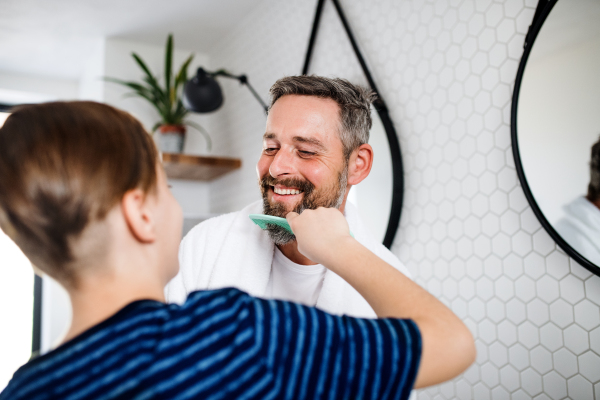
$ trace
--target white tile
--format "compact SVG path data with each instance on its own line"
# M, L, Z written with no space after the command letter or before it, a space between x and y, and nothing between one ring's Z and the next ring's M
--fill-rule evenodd
M550 305L550 315L551 319L558 327L565 328L569 325L574 321L574 315L573 306L567 303L564 299L559 299Z
M600 356L592 351L588 351L578 357L579 366L580 374L591 382L600 382Z
M589 331L598 326L600 326L600 307L585 298L584 300L574 306L574 310L575 322L584 329Z
M522 344L518 343L509 348L509 357L510 365L520 371L524 370L526 368L530 365L529 358L529 352Z
M505 319L506 314L505 311L505 304L496 298L492 298L486 305L486 313L488 318L496 324Z
M525 274L532 278L536 280L541 278L545 273L545 261L543 257L537 253L530 253L525 257L524 262L524 270Z
M485 316L485 306L482 300L478 298L473 298L475 299L470 300L468 304L469 304L469 315L476 321L481 321Z
M600 354L600 327L593 329L589 334L590 344L590 348L597 353Z
M568 396L573 399L593 399L593 388L591 383L581 376L579 375L568 380L567 383Z
M559 282L561 297L571 304L575 304L582 300L585 297L584 286L583 282L579 279L572 275L568 275Z
M537 230L541 229L541 225L537 218L533 212L531 208L526 208L520 215L520 225L523 230L528 233L531 234L535 233Z
M585 284L585 291L587 298L593 302L600 307L600 276L591 276L590 278L586 279Z
M525 304L517 298L512 298L514 299L509 300L506 305L507 317L509 320L516 324L522 323L526 318L526 311Z
M509 254L503 261L504 272L506 276L512 280L515 280L523 274L523 258L518 256L514 254Z
M475 284L472 279L465 278L467 279L461 279L459 283L459 296L467 300L472 299L475 294Z
M473 392L474 398L484 400L491 400L491 394L490 389L480 382L480 383L475 384L473 388Z
M527 304L527 310L528 320L537 326L541 326L548 322L550 318L549 311L547 303L544 303L540 298L536 298Z
M574 324L565 329L563 332L563 337L565 345L571 352L577 355L581 354L589 349L589 337L587 332L579 326Z
M512 242L512 250L520 256L524 257L532 251L532 243L530 235L523 231L520 231L513 235L511 240Z
M522 388L531 396L539 395L542 391L542 379L541 375L532 368L529 368L522 372L521 371L521 376Z
M499 217L493 214L489 213L483 217L482 222L482 232L489 237L493 237L497 233L499 232L500 226L500 222ZM487 197L486 200L487 203Z
M525 302L532 300L535 296L535 282L528 276L524 275L520 277L515 281L515 290L516 296L520 299Z
M557 350L563 346L563 340L562 333L561 329L552 323L549 323L540 328L540 341L543 346L549 350L553 352Z
M508 391L503 387L502 386L498 386L494 388L493 388L491 392L493 400L508 400L510 399L510 395Z
M501 257L503 257L509 254L511 250L511 243L510 239L505 233L499 233L493 237L492 242L492 248L495 254Z
M499 42L505 43L514 35L515 31L515 25L513 20L509 19L503 19L500 23L496 29L496 35Z
M540 278L536 283L536 292L538 297L546 303L551 303L559 297L559 286L557 281L549 275L545 275Z
M497 338L496 330L496 326L493 322L488 319L484 319L483 321L479 323L478 328L478 337L485 343L489 345L494 342Z
M515 294L514 286L513 282L505 276L502 276L495 281L495 294L499 299L503 301L507 301L512 298Z
M553 353L554 369L561 375L565 378L568 378L574 375L578 372L577 357L571 352L566 348L562 348L557 351Z
M548 274L556 279L560 280L569 274L568 258L565 254L561 252L555 251L546 257L546 269Z
M542 346L538 346L530 351L530 356L531 366L539 373L543 375L549 372L553 369L552 355L551 352Z
M484 383L490 388L497 386L499 383L499 369L494 365L490 363L486 363L481 366L481 378Z
M525 346L526 348L531 349L536 346L540 343L539 334L539 329L533 324L528 320L521 324L517 328L518 332L519 342Z
M520 213L530 208L524 194L522 187L515 187L509 194L509 204L512 209Z
M489 354L489 359L492 363L498 367L502 367L508 363L508 352L507 347L500 343L496 342L489 346L488 350Z
M543 376L543 382L544 392L548 394L552 399L564 399L567 395L567 383L566 379L553 370L547 374Z
M508 365L501 368L500 373L500 378L501 384L507 391L512 392L518 389L521 386L519 373L512 365Z
M494 285L492 281L486 277L483 277L476 282L476 294L480 299L487 300L491 299L494 294Z
M510 346L516 343L517 339L517 329L515 325L507 320L503 320L505 321L500 322L497 328L498 330L498 338L501 343L507 346Z
M507 210L500 218L500 225L503 232L511 236L515 234L520 228L519 221L519 215L515 211L511 210Z
M548 235L546 231L542 229L533 234L533 246L535 251L539 254L543 256L549 255L556 246L552 238Z

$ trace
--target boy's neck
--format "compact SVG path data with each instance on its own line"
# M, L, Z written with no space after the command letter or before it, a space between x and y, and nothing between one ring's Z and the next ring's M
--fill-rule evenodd
M70 328L61 344L72 339L115 314L130 303L139 300L153 300L165 302L164 291L164 286L161 282L153 281L147 277L136 275L138 276L96 276L79 282L77 289L68 289L72 308L72 320Z

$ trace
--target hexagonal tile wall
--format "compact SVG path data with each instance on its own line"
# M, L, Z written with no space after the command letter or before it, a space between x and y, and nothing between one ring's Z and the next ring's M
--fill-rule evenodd
M511 151L510 112L512 91L525 37L537 0L341 0L342 6L395 125L401 145L405 171L405 193L401 225L392 249L409 268L415 280L454 310L473 331L479 355L475 364L459 377L443 385L417 391L413 396L419 399L600 399L600 278L578 265L559 249L534 216L520 187ZM268 0L237 29L219 42L210 62L216 66L226 65L248 74L262 94L280 76L300 72L316 1L294 0ZM230 117L219 124L227 134L215 144L248 161L244 171L211 184L211 202L238 210L256 197L239 196L239 186L255 191L254 163L257 155L252 139L259 144L264 117L257 113L251 100L235 100L224 106ZM338 17L329 1L325 6L311 66L311 73L343 77L358 83L366 83ZM230 99L242 98L236 85L222 85Z

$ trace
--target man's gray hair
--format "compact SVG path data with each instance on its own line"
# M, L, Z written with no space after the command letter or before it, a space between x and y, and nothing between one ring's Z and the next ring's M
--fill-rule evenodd
M339 132L343 147L346 160L350 157L351 153L361 145L369 142L369 135L372 124L370 109L371 103L377 98L373 91L351 83L344 79L323 77L313 75L309 76L303 75L301 76L290 76L279 79L270 89L271 101L269 110L280 97L287 95L306 95L332 99L340 106L340 120L341 124Z
M593 202L600 200L600 138L592 147L591 151L590 172L590 182L588 188L588 192L587 199Z

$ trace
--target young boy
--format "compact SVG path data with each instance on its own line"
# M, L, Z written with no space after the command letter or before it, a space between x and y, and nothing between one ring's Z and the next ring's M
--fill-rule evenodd
M350 237L345 219L338 210L321 208L287 216L303 254L333 270L359 291L382 319L367 320L333 316L315 309L287 302L260 300L235 289L193 292L182 306L164 304L163 286L178 272L177 250L181 237L182 212L169 190L152 139L132 116L109 106L88 101L24 106L15 110L0 131L0 225L40 271L54 277L69 293L73 309L72 324L61 346L19 368L0 399L208 399L323 398L406 399L413 385L420 387L442 382L462 372L474 360L474 342L467 328L445 306Z

